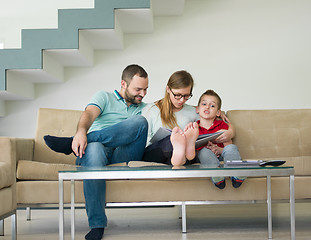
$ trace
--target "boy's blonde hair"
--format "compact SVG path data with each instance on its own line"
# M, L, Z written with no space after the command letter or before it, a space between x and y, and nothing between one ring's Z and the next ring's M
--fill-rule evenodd
M213 90L210 89L206 91L200 96L198 103L198 107L199 106L202 100L203 96L212 96L216 97L218 104L217 102L218 106L218 110L221 109L222 101L219 95Z

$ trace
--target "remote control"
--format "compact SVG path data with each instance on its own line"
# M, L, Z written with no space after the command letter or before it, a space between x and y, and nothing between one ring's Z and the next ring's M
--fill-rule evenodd
M258 165L263 166L268 166L266 165L275 166L279 166L285 163L287 161L281 160L271 160L267 161L264 161Z

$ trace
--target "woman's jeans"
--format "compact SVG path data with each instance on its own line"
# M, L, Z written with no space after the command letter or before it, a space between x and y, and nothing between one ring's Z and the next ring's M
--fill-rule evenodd
M79 165L89 167L103 167L109 164L141 160L145 149L148 130L148 124L146 120L143 116L137 115L129 118L112 126L105 128L101 130L92 132L87 135L88 143L84 154L82 158L77 157L76 164ZM107 218L105 212L105 206L106 184L105 180L84 180L83 183L86 208L90 228L103 228L107 226Z
M146 147L145 152L143 156L143 161L150 162L154 162L161 163L169 165L173 165L171 163L171 159L173 151L173 147L171 142L170 140L170 136L167 136L159 141L152 144ZM185 164L186 165L197 163L199 163L199 162L196 157L190 161L188 159Z

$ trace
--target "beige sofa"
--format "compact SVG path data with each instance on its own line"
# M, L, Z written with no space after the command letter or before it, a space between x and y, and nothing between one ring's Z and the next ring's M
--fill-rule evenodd
M305 110L234 110L226 112L236 129L235 143L239 148L243 159L279 159L286 160L286 165L295 166L295 199L306 199L311 198L311 188L305 187L311 184L311 122L311 109ZM17 203L19 207L47 204L58 204L58 188L57 173L59 169L71 169L75 161L74 155L68 156L51 151L44 143L43 136L47 134L59 136L72 136L75 132L76 127L81 111L50 109L40 109L38 113L37 131L34 139L16 139L16 153L18 157L17 172ZM209 179L183 179L163 180L159 179L149 180L125 180L107 181L107 203L132 202L147 202L190 201L251 200L266 200L266 178L249 177L238 190L233 188L228 179L226 188L222 190L215 188ZM272 200L289 200L289 179L284 177L272 177ZM84 199L81 182L76 182L76 202L84 203ZM65 182L64 202L70 202L69 182ZM0 149L4 148L1 142Z
M11 216L12 239L16 240L16 143L14 139L4 137L0 137L0 151L1 149L0 158L0 236L4 236L4 219Z

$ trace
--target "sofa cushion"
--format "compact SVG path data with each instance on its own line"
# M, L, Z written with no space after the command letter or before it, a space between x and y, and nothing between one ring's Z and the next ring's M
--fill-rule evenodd
M53 163L46 163L31 161L25 160L21 160L18 162L17 171L17 179L20 180L58 180L58 171L75 169L77 167L74 165L56 163L52 164Z
M0 189L13 185L15 178L11 170L11 165L8 163L4 162L0 162Z
M209 178L189 179L183 179L133 180L107 180L106 200L110 203L137 202L186 201L216 201L227 200L231 201L238 200L267 200L266 177L259 178L249 177L241 187L237 189L233 188L228 178L226 179L227 185L223 191L214 186ZM17 183L17 197L18 203L26 204L31 203L59 203L58 188L58 181L21 181ZM272 199L276 200L283 199L289 199L289 177L274 177L271 179L272 187ZM75 203L84 203L83 187L82 181L75 181ZM295 195L296 199L303 199L310 198L311 192L311 188L295 188ZM70 181L64 181L64 203L70 203ZM295 179L295 185L300 186L308 186L311 182L310 177L299 177Z
M46 180L51 181L58 180L58 172L64 170L72 170L76 169L76 165L65 164L55 163L48 163L38 162L25 160L21 160L18 162L17 171L17 179L20 180ZM108 166L125 166L128 164L124 162L125 163L123 163L112 164Z

